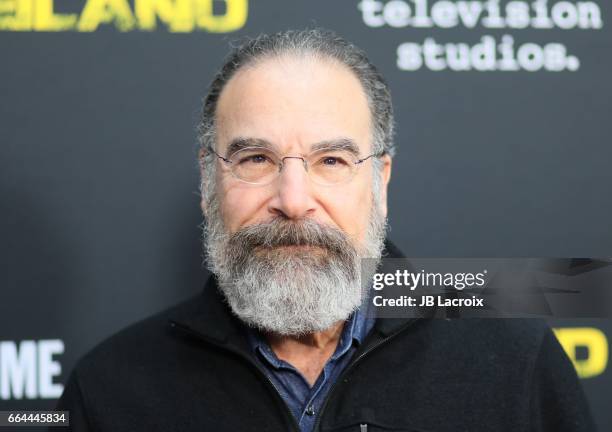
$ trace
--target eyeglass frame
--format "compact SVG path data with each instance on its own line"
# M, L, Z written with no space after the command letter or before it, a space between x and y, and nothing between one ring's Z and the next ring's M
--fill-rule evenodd
M309 172L308 167L307 158L314 153L323 151L324 149L315 150L304 156L285 156L281 157L277 152L269 148L261 146L254 146L250 147L246 147L236 151L227 157L222 156L211 147L208 149L224 162L230 164L234 163L229 159L239 152L249 149L261 149L272 153L279 157L278 170L278 174L268 182L260 183L253 183L240 178L230 169L232 176L238 180L244 183L259 186L264 186L269 184L278 178L284 166L284 159L301 159L304 167L307 173ZM363 158L353 161L353 164L358 167L367 160L373 157L379 158L385 155L387 151L383 150L377 153L373 153ZM322 186L335 186L350 181L358 171L354 170L351 176L341 182L328 184L322 184L315 181L318 184ZM312 179L309 174L309 178Z

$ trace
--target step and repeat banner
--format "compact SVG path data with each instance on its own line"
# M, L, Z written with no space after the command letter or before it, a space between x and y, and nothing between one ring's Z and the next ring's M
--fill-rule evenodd
M287 29L319 26L332 29L362 47L390 82L396 111L398 148L390 190L390 237L411 257L612 257L612 168L612 33L608 20L612 5L606 1L504 0L457 1L435 0L285 1L255 0L0 0L0 193L1 199L0 410L52 409L77 358L117 330L199 292L207 277L202 261L195 131L201 99L234 38ZM612 430L612 374L609 363L612 322L607 318L566 318L549 320L580 376L601 430Z

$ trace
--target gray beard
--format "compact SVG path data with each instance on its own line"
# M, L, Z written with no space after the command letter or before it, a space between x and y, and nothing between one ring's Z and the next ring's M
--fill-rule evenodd
M329 329L335 322L346 320L361 304L363 298L361 282L361 258L374 258L376 263L380 260L384 241L386 221L376 206L371 210L370 221L363 247L357 248L347 234L336 228L307 219L295 221L277 217L269 222L248 226L229 236L222 224L217 205L214 201L208 208L209 217L204 226L204 242L209 269L217 276L220 288L234 314L245 323L266 332L288 336L296 336Z

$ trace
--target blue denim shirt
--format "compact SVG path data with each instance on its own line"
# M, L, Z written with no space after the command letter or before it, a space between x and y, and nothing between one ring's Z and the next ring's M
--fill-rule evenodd
M308 383L299 371L290 364L278 358L271 349L265 338L258 330L247 328L247 337L252 348L255 361L261 366L294 416L302 432L311 432L313 428L320 409L330 389L350 360L352 356L374 325L374 319L366 317L364 313L356 311L345 324L337 348L325 365L320 375L312 387Z

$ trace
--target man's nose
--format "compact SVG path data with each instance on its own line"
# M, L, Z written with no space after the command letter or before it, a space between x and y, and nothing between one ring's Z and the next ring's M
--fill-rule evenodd
M311 215L315 209L315 202L312 194L311 185L304 163L304 160L298 157L286 157L283 161L283 165L276 183L277 189L275 195L270 204L270 211L275 214L284 216L290 219L300 219Z

